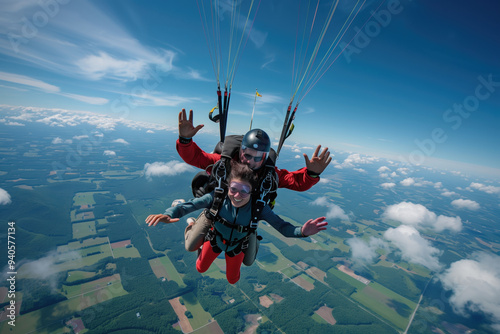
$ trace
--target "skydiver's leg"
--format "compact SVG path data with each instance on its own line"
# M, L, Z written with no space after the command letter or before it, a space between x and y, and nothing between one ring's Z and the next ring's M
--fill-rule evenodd
M212 221L208 219L205 215L203 211L196 220L194 224L187 226L185 230L185 249L192 252L198 250L203 244L205 240L205 237L212 224Z
M196 262L196 268L198 272L202 273L208 270L211 265L220 253L218 253L214 252L210 243L210 241L206 241L203 245L203 246Z
M235 284L240 278L240 270L242 262L243 262L244 254L245 253L241 252L240 253L232 257L231 257L226 254L225 253L226 263L226 275L227 279L230 284Z
M243 260L243 264L247 266L251 266L255 260L258 250L260 242L258 238L257 239L257 234L256 232L252 232L249 236L248 244L248 248L243 251L245 255Z

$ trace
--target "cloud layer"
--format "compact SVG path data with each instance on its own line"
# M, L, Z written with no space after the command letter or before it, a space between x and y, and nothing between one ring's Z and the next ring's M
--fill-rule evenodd
M391 242L394 246L398 248L402 255L402 258L410 262L422 265L433 271L437 271L441 268L438 257L441 253L439 249L432 247L428 240L424 239L416 229L412 226L405 225L401 225L396 228L389 228L384 234L384 238Z
M388 207L387 207L381 217L386 220L395 220L407 225L413 226L417 228L431 228L436 231L440 232L446 229L456 232L462 231L462 222L460 217L449 217L441 215L437 216L434 212L429 211L426 207L420 204L416 204L409 202L402 202Z
M482 312L490 316L494 323L494 328L500 332L500 256L482 252L473 254L472 259L465 259L455 262L445 271L439 276L444 288L452 292L450 301L455 311L466 316L469 312Z
M362 267L373 263L374 259L378 257L377 250L382 249L388 250L388 245L381 239L376 238L372 236L368 241L355 237L346 241L346 242L351 248L351 259L355 264L356 266L360 266Z
M143 173L147 180L151 181L153 177L170 176L174 176L186 172L193 172L194 168L185 163L177 161L171 161L169 162L160 162L146 163L144 167Z
M450 203L456 208L461 209L478 210L480 207L479 203L476 202L471 200L465 199L457 199L455 200L454 200Z
M326 197L319 197L310 204L314 205L323 206L328 208L326 215L325 215L327 219L337 219L349 221L349 217L344 211L344 210L337 205L330 203Z
M4 205L12 203L11 202L11 197L9 193L5 190L1 188L0 189L0 205Z

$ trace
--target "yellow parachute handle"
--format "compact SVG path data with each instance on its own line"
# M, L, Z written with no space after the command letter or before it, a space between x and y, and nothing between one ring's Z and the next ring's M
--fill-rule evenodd
M209 115L209 119L213 121L214 122L218 123L220 118L220 114L214 115L213 113L215 109L219 109L218 108L217 104L215 107L210 110Z

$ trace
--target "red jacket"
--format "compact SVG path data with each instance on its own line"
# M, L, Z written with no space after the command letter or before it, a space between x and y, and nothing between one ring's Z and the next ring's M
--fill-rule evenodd
M180 156L187 164L203 169L211 165L220 160L220 154L204 152L197 144L192 141L187 144L181 144L178 139L176 143L176 148ZM305 167L293 172L290 172L284 169L279 169L275 167L279 180L279 188L287 188L296 191L305 191L309 189L319 181L319 177L312 177L308 175Z

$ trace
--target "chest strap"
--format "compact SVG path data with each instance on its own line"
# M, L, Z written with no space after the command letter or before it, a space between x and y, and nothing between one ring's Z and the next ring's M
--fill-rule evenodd
M232 247L236 245L241 244L242 246L239 250L248 248L248 244L249 234L244 237L240 239L231 241L223 238L222 234L214 227L208 231L208 232L206 236L206 240L209 240L212 246L213 247L217 247L216 244L215 236L219 236L222 240L223 244L229 247Z
M246 233L250 231L251 231L252 228L249 226L245 226L237 224L234 224L223 218L219 216L218 216L216 220L218 222L225 226L237 231L237 232L242 233Z

